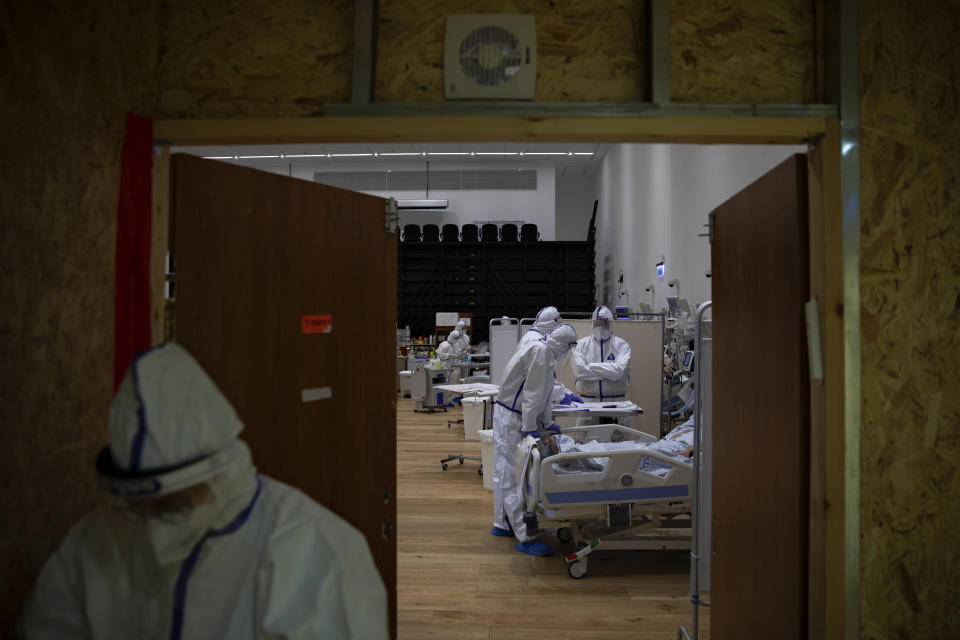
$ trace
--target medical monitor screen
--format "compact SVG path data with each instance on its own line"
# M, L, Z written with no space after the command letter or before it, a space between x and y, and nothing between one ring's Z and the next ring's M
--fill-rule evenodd
M689 368L693 358L693 352L687 352L684 357L683 365L685 368Z
M669 310L673 311L677 310L678 306L678 300L676 296L668 296L667 299Z

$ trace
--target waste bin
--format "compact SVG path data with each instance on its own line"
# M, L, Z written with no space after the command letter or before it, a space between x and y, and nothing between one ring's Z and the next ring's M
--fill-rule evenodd
M493 430L481 430L477 432L481 442L482 467L483 471L483 483L484 487L492 491L493 490L494 464L494 451Z
M464 418L464 437L468 440L479 440L478 432L484 427L484 414L487 402L485 398L468 397L464 397L461 402L463 408Z

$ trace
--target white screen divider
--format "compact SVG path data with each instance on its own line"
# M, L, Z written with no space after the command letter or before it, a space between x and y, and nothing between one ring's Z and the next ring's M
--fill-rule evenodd
M644 411L643 415L631 417L629 426L660 438L660 415L663 362L663 324L660 316L655 316L652 321L642 320L614 320L613 333L628 342L631 348L631 359L630 366L631 376L626 398L641 407ZM576 394L576 388L572 368L572 355L557 371L557 379ZM591 319L565 319L576 331L579 338L590 336L592 331Z
M520 325L517 318L492 318L489 323L490 363L490 383L500 385L506 364L512 356L518 343Z

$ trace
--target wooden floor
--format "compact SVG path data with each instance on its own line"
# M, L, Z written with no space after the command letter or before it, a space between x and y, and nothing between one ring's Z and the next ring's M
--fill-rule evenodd
M464 440L462 424L447 428L447 421L463 417L459 406L434 414L414 413L412 400L399 398L397 403L398 473L398 637L402 640L427 638L496 640L538 638L589 640L675 638L680 623L690 627L689 578L689 553L678 551L597 551L590 555L589 575L577 581L569 577L562 555L532 557L513 550L515 539L492 536L492 492L484 488L478 462L453 462L445 472L438 461L448 454L480 455L480 442ZM549 532L544 539L566 553L573 545L561 545ZM702 613L701 627L708 626L707 613Z

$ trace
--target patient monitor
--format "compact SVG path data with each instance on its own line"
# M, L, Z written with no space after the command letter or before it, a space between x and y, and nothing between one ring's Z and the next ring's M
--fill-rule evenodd
M692 372L695 355L694 351L687 351L684 355L681 370L685 373L689 374Z

